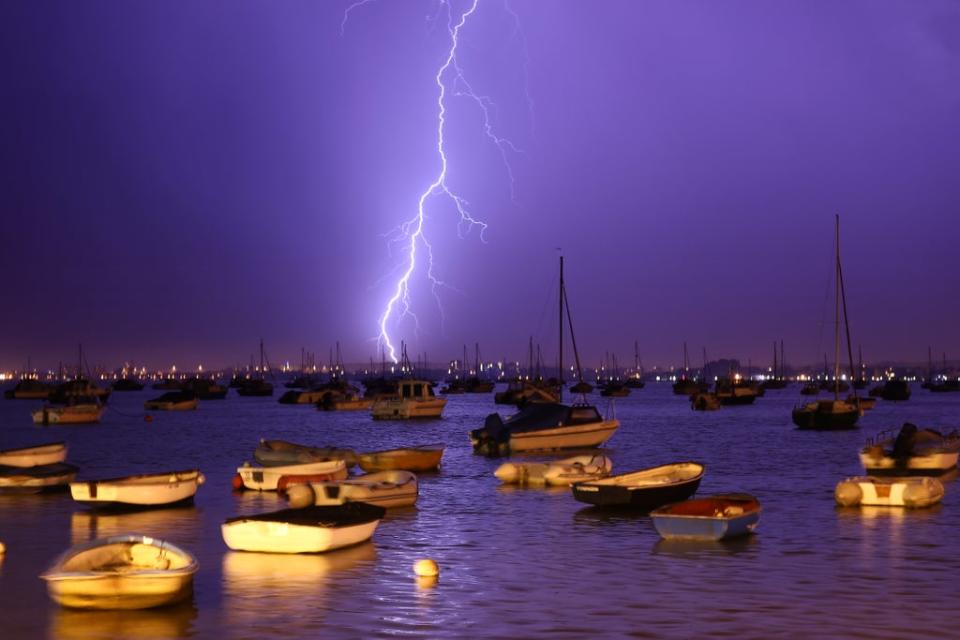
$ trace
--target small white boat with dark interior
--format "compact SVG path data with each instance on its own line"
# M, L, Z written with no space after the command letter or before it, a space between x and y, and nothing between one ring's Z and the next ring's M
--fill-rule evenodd
M305 508L292 508L270 513L238 517L227 519L221 527L224 542L232 550L277 553L320 553L361 543L371 538L385 512L384 508L360 502L351 502L334 506L309 506Z
M746 494L728 494L691 499L658 508L649 514L661 538L673 540L722 540L749 534L754 530L760 520L761 508L759 501L753 496Z
M189 597L192 592L193 576L198 568L198 562L190 553L171 543L140 535L121 535L95 540L75 546L60 556L41 577L46 581L51 598L63 606L88 609L142 609L171 604Z

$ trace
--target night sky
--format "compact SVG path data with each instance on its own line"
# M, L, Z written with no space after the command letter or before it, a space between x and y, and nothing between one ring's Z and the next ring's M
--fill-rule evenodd
M477 227L458 237L458 218L448 198L429 199L425 227L441 280L442 315L421 269L411 277L411 300L420 322L391 323L391 337L438 361L459 356L462 343L480 342L484 356L525 358L528 335L543 343L549 361L555 358L557 247L567 258L567 285L580 349L591 364L612 350L631 363L635 338L646 364L677 362L685 339L694 352L766 363L774 339L784 339L790 363L818 362L832 346L833 215L841 214L843 261L854 346L862 343L865 359L925 361L927 346L960 358L957 246L960 235L960 7L954 2L689 2L481 0L461 33L458 63L476 93L490 98L494 129L521 150L507 152L514 183L474 101L453 91L447 98L448 182L488 226L482 242ZM0 4L0 204L2 208L0 368L71 361L81 341L91 361L113 365L129 359L152 367L245 364L262 336L274 361L298 362L301 345L323 357L338 339L349 363L377 355L378 319L404 265L402 247L387 242L389 231L416 214L418 199L438 173L436 74L450 46L446 7L435 0L376 0L354 8L341 35L341 21L350 2L93 2L13 0ZM452 0L454 19L470 2Z

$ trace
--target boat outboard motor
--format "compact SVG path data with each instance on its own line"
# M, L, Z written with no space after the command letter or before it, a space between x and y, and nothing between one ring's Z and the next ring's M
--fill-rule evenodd
M906 465L908 458L912 455L918 428L911 423L905 423L898 434L893 446L892 457L896 460L898 468Z

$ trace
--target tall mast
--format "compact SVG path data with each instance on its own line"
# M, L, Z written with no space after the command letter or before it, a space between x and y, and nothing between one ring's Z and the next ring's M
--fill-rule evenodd
M845 331L848 355L848 360L852 379L854 374L853 367L852 347L850 335L849 322L849 318L846 306L845 295L845 291L840 260L839 247L839 214L836 215L837 235L837 266L838 286L840 290ZM856 386L854 384L853 389L854 400L859 408L859 399L857 396ZM839 359L836 367L839 372ZM839 338L838 340L838 353L839 351ZM838 337L839 335L839 324L838 326Z
M560 268L559 289L559 355L558 359L559 369L558 373L559 385L559 392L558 399L562 401L563 385L563 338L564 288L564 259L561 254L559 261Z
M529 338L529 355L528 353L529 360L528 375L530 380L534 380L534 353L533 340L532 335Z
M780 368L781 366L780 376L781 380L785 378L785 365L783 340L781 338L780 345Z
M685 376L683 377L687 377L689 373L689 366L687 344L684 340L683 347L683 361Z
M932 351L932 347L928 345L928 383L931 383L933 379L933 374Z
M777 349L777 344L776 339L773 343L773 378L776 379L778 374Z
M835 219L835 245L836 249L835 260L836 291L835 292L835 365L834 369L835 381L835 400L839 400L840 349L840 253L839 216L837 215Z

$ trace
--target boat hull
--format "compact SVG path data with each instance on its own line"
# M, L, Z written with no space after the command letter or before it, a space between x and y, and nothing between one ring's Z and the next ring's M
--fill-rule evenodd
M418 484L416 476L412 473L404 471L388 471L359 476L337 482L310 483L309 487L313 494L312 504L319 506L328 506L342 504L349 502L361 502L385 508L409 507L416 504L418 497ZM292 495L290 494L291 506L295 506Z
M431 471L439 468L444 451L444 447L432 447L420 449L413 448L363 453L357 454L357 462L361 469L368 473L384 471L401 470L416 472Z
M939 476L957 468L960 451L949 451L932 453L921 455L911 455L900 463L897 459L889 455L877 456L863 450L860 454L860 460L867 474L873 476L901 476L905 475L926 476Z
M5 466L25 468L54 464L64 462L68 447L63 443L54 443L33 447L0 451L0 466Z
M792 421L800 430L816 430L821 431L846 430L856 428L859 417L859 412L855 410L850 412L836 413L809 411L802 408L792 410Z
M0 491L10 493L36 493L60 489L74 480L79 469L73 465L61 462L52 464L26 468L22 467L14 467L0 466Z
M698 477L692 480L677 484L654 488L644 487L638 488L619 486L605 486L601 487L593 486L588 483L575 484L572 488L574 497L579 501L597 506L627 508L639 511L647 512L670 503L683 501L694 495L699 487L702 478Z
M246 466L238 468L237 472L242 479L244 487L251 490L266 491L273 491L277 490L280 478L287 475L331 474L334 479L345 479L348 474L346 464L341 460L335 460L308 464L268 467L258 467Z
M321 553L358 544L371 538L384 514L384 509L360 503L331 507L309 507L305 509L290 509L274 513L257 516L236 518L226 521L221 528L223 539L229 548L238 551L249 551L273 553ZM347 517L337 517L345 513Z
M182 411L197 410L199 402L197 398L194 399L174 402L158 401L148 401L144 403L144 409L149 410L174 411Z
M99 422L105 410L104 406L88 405L76 405L65 407L44 407L31 413L34 424L89 424Z
M935 479L927 477L917 478L885 478L859 477L842 480L835 489L835 498L838 504L845 507L860 506L879 506L913 508L925 508L940 503L945 493L942 483Z
M403 399L390 398L376 400L372 406L372 415L374 419L387 419L440 418L447 401L445 398L433 398L425 400L415 399Z
M619 420L606 420L600 423L580 424L510 434L508 443L510 451L515 452L599 447L612 437L620 425Z
M759 522L761 511L759 503L752 496L730 499L724 496L696 499L673 505L664 506L651 512L651 518L657 531L664 540L715 541L738 537L752 533Z
M187 502L193 499L199 486L206 480L200 471L188 471L134 477L124 479L84 482L75 482L70 484L71 495L75 501L92 506L105 507L165 507Z

